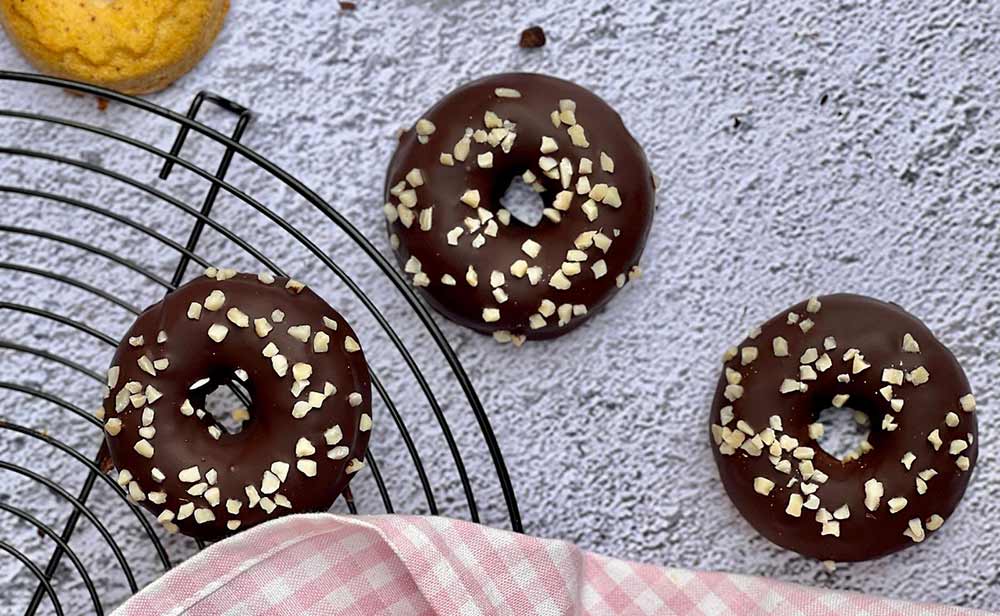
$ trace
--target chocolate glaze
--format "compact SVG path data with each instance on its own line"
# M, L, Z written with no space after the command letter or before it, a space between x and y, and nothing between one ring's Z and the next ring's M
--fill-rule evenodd
M362 427L362 415L371 413L370 378L363 352L345 352L345 336L357 337L342 317L308 287L297 294L286 286L286 277L267 284L247 274L220 281L204 275L175 290L139 316L118 348L111 366L118 366L120 373L103 405L106 423L113 418L121 421L120 434L106 436L112 459L119 471L128 470L146 497L141 504L157 515L166 508L177 514L183 502L210 509L216 519L198 524L194 516L172 521L186 535L213 540L232 533L226 522L239 519L240 530L291 512L326 511L347 485L364 456L370 432ZM237 434L224 433L215 441L207 429L218 424L210 412L201 419L180 413L185 398L197 409L204 409L205 397L220 384L229 381L239 368L249 375L244 384L251 397L250 416ZM187 491L194 483L179 481L178 472L197 464L203 482L209 469L216 469L219 504L212 507L204 496L191 496ZM163 397L116 413L116 395L129 380L154 386ZM154 408L154 437L146 439L156 450L150 459L134 450L145 407ZM296 401L306 399L310 391L323 390L327 381L338 390L299 420L290 414ZM260 504L251 508L244 488L253 484L262 496L284 495L291 503L291 508L279 506L269 516ZM287 478L274 495L261 492L262 476L276 460L289 464ZM301 436L309 439L316 451L307 457L317 463L317 475L309 477L297 469L296 443ZM299 361L312 365L310 384L297 398L291 394L292 366ZM203 304L213 289L225 293L225 305L215 312L204 308L196 321L187 316L191 302ZM271 341L288 360L288 373L281 378L261 350ZM169 366L152 377L136 363L144 354L153 360L168 358ZM227 311L236 306L250 317L250 327L241 329L227 318ZM304 324L311 326L309 342L303 342L286 333L290 326ZM206 335L211 324L227 325L229 334L219 344ZM325 332L330 338L328 352L313 352L316 332ZM274 328L263 338L255 332L253 319L264 317ZM323 432L338 424L343 436L337 445L328 445ZM335 446L346 446L350 452L341 459L330 459L326 453ZM167 493L164 504L151 503L148 494L161 491ZM243 502L237 515L227 512L228 498ZM361 403L353 408L347 400L352 391L361 394ZM192 391L189 386L207 376L212 382ZM286 313L280 324L271 318L275 308ZM159 483L151 474L154 466L166 477ZM132 346L127 339L142 335L142 346ZM336 331L324 323L323 316L337 321ZM166 332L167 341L157 343L158 332Z
M643 151L629 133L618 114L600 98L574 83L538 74L514 73L487 77L457 88L420 117L432 122L437 129L421 143L415 127L404 132L387 171L385 201L397 206L398 200L389 192L414 168L422 170L424 184L415 188L418 201L414 213L434 205L432 228L423 232L416 220L409 229L399 221L388 223L389 231L400 239L396 255L401 265L416 256L431 282L420 290L431 305L449 319L483 333L505 331L535 339L558 336L580 325L588 316L579 314L561 327L555 314L547 318L545 326L532 330L528 321L546 298L555 304L583 305L591 315L617 292L639 260L653 218L655 185ZM471 245L475 235L464 231L457 246L448 245L447 232L478 212L459 201L467 188L480 191L481 207L495 214L502 208L500 200L514 179L530 169L544 188L541 197L545 207L551 208L556 194L564 189L559 179L546 178L539 165L540 156L571 159L573 201L558 223L544 217L534 228L514 218L479 249ZM484 115L488 110L514 123L517 136L510 152L473 141L468 158L449 167L441 163L440 154L451 153L468 128L485 130ZM548 285L551 276L560 268L579 233L600 229L614 241L605 255L596 245L588 248L579 274L570 277L572 288L561 291ZM591 158L593 170L588 177L591 185L604 183L618 188L623 206L599 205L599 217L591 223L580 206L588 197L576 193L580 157ZM575 118L584 129L590 147L576 147L572 142L565 124L556 129L549 116L559 109L561 98L576 102ZM511 275L511 264L520 259L543 268L542 280L533 286L527 276L519 279ZM508 301L500 304L491 292L490 273L495 270L504 274ZM537 258L530 258L520 247L530 238L543 246ZM546 155L539 151L543 135L555 139L559 150ZM477 163L477 154L493 152L493 168L481 169ZM501 317L495 322L484 322L483 308L499 308ZM602 150L614 160L614 173L603 171L600 158ZM474 266L480 280L475 288L465 282L468 266ZM608 273L597 279L590 267L603 258ZM511 88L520 92L521 98L498 97L496 88ZM452 275L458 284L451 287L440 282L443 274Z
M815 450L814 466L830 476L816 491L822 507L831 512L847 503L851 516L840 521L840 536L820 536L821 524L815 520L816 511L803 509L800 518L785 513L790 494L800 491L801 474L796 459L786 453L783 457L792 461L791 475L780 473L768 458L767 447L758 458L738 449L734 455L723 455L714 438L712 444L722 483L735 505L755 529L778 545L821 560L854 561L876 558L915 544L905 533L910 519L920 518L928 537L933 533L925 527L932 514L948 519L964 493L978 453L976 414L962 410L959 399L971 392L968 380L955 358L918 319L896 305L856 295L843 294L819 297L822 307L818 313L808 314L805 303L797 304L764 324L758 336L744 340L739 347L757 346L760 356L744 366L739 353L724 365L742 373L743 396L731 403L724 395L727 384L725 372L719 382L709 423L720 424L720 409L732 403L736 417L727 426L735 430L737 420L743 419L758 433L768 427L770 415L781 416L784 433ZM834 394L850 394L846 407L866 413L871 421L870 442L874 450L846 463L824 452L808 434L808 425L829 407ZM784 378L798 379L801 354L809 347L828 353L834 365L810 382L805 393L780 394L779 386ZM929 371L930 381L916 386L904 379L903 386L893 386L894 397L905 400L902 410L895 413L881 393L883 368L899 368L906 373L922 365ZM838 382L837 375L851 372L851 362L841 359L849 348L859 349L871 367L852 376L849 384ZM865 482L875 477L884 485L884 493L875 512L865 508ZM974 439L962 454L970 460L968 472L956 467L957 456L948 454L951 440L970 438ZM924 495L919 494L915 483L919 472L930 467L937 471ZM813 320L816 325L807 333L786 321L789 311ZM775 358L771 341L778 335L788 340L789 356ZM754 478L763 476L776 484L768 497L754 491ZM920 353L903 352L901 343L908 332L919 343ZM909 503L897 513L889 513L888 499L905 497ZM927 437L936 428L944 444L936 452ZM882 430L882 419L888 413L899 426L893 431ZM960 424L952 428L944 424L947 411L956 412ZM900 461L908 451L917 457L908 471ZM824 338L834 336L837 349L824 351ZM800 480L793 487L785 487L791 476Z

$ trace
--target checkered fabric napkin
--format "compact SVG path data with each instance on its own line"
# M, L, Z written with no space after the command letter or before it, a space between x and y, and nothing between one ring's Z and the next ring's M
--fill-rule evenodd
M980 613L951 607L915 604L849 593L821 590L747 576L664 568L619 560L588 553L566 542L532 538L466 522L437 517L381 516L344 516L315 514L290 516L259 526L212 546L151 584L114 613L118 616L148 616L156 614L230 616L355 614L359 615L454 616L486 614L537 615L594 614L636 615L659 614L724 615L729 614L808 615L936 616Z

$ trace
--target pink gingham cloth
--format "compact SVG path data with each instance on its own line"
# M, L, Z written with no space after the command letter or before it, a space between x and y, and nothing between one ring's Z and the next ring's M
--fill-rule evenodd
M291 516L269 522L214 545L152 583L115 612L116 616L180 615L243 616L363 615L458 616L486 614L537 615L591 614L638 615L662 614L719 615L731 614L808 615L936 616L985 613L944 606L916 604L855 594L815 589L756 577L665 568L590 554L567 542L533 538L448 518L399 516L343 516L312 514Z

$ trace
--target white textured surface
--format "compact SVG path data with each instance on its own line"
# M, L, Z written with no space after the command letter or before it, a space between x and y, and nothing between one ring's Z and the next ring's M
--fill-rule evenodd
M617 106L662 179L659 210L644 259L645 276L582 329L564 339L513 349L441 322L485 403L509 465L529 533L578 541L586 549L647 562L766 575L819 586L1000 609L997 420L1000 342L1000 233L999 4L986 2L899 2L888 8L860 2L621 2L497 3L486 0L364 3L356 13L338 13L333 2L237 3L216 49L196 71L153 101L183 111L195 91L206 87L252 107L258 116L245 141L315 189L387 253L379 206L382 178L396 129L462 81L505 69L541 71L578 81ZM922 546L878 561L823 572L817 564L769 545L743 522L720 488L705 436L705 420L722 350L758 321L811 293L855 291L898 302L925 321L962 360L980 404L981 458L967 497L948 524ZM502 523L502 503L475 424L437 353L386 280L325 221L276 183L238 162L233 180L288 218L361 282L416 351L456 433L487 521ZM316 260L230 197L222 197L216 214L290 271L317 287L353 321L414 432L445 513L465 517L453 465L412 379L357 303ZM40 187L105 205L183 242L191 220L161 202L63 168L0 156L0 184ZM52 203L0 194L0 222L47 230L94 242L169 277L176 253L87 213L70 218ZM156 299L158 290L134 274L48 242L0 233L0 259L74 274L142 306ZM152 158L77 135L0 120L0 143L69 154L153 181ZM171 128L115 106L100 115L89 101L5 84L0 90L0 108L34 108L91 121L170 147ZM131 321L125 312L63 286L0 270L4 299L55 309L118 337ZM4 338L60 352L95 370L104 369L111 348L68 329L1 309ZM0 351L0 380L38 386L88 410L97 404L95 385L70 371L22 354ZM55 407L0 389L0 416L50 433L89 453L96 431ZM143 584L156 575L156 564L136 522L103 486L94 500ZM0 433L0 459L27 465L75 492L85 471L29 439ZM426 511L383 408L374 446L399 510ZM124 579L99 536L88 525L73 542L110 606L127 596ZM10 472L1 472L0 497L59 527L66 507ZM0 612L19 613L34 584L10 557L0 558ZM51 544L7 514L0 516L0 536L43 565ZM69 614L89 611L80 578L65 565L55 581ZM198 250L214 261L251 267L253 261L210 232ZM180 171L161 188L197 206L205 187ZM543 24L551 40L545 49L526 51L515 46L521 27ZM184 155L214 170L219 149L193 138ZM364 510L380 510L368 476L356 490ZM27 69L5 40L0 38L0 67ZM191 543L173 538L167 544L174 558L190 553ZM205 121L228 130L232 119L210 111Z

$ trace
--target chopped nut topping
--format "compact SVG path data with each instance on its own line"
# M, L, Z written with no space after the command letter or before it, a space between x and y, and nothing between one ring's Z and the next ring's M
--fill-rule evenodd
M345 446L337 446L327 452L327 457L334 460L340 460L346 458L349 453L349 449Z
M797 459L804 460L812 460L815 454L813 448L801 446L795 448L792 453L793 457Z
M522 243L521 250L527 255L532 258L536 258L539 254L541 249L541 245L534 241L529 239Z
M934 446L935 451L939 450L943 442L939 434L939 430L935 429L928 435L927 440Z
M906 375L906 380L916 386L929 382L929 373L923 366L919 366Z
M960 422L960 418L956 413L952 412L948 412L945 418L945 422L947 426L953 428L958 426Z
M419 226L422 231L431 231L433 224L433 206L420 210L418 219L419 221Z
M904 374L900 369L887 368L882 371L882 381L888 383L896 385L902 385Z
M586 148L590 146L590 144L586 137L584 129L581 125L575 123L575 117L571 111L565 111L560 113L560 119L564 124L574 124L567 129L567 133L570 137L572 144L577 147Z
M602 259L595 262L591 267L592 271L594 275L595 279L599 279L606 275L608 270L606 262Z
M467 159L471 146L471 141L469 137L464 137L459 141L457 142L453 149L453 155L454 159L463 162Z
M602 170L608 173L614 173L615 167L613 159L609 155L602 151L600 154L600 163Z
M789 497L789 501L785 511L789 515L793 517L800 517L803 506L803 496L797 493L792 493Z
M330 339L329 335L321 331L317 331L313 337L313 351L317 353L324 353L328 352Z
M976 409L976 402L972 394L970 393L961 397L959 401L960 406L963 411L968 412L974 412Z
M906 507L908 503L907 499L903 497L896 497L888 500L888 505L890 513L896 513L900 511Z
M280 479L270 470L265 470L262 477L261 487L260 491L264 494L272 494L280 488Z
M503 273L495 270L493 270L490 275L490 284L492 288L500 287L505 284L505 278Z
M906 333L903 338L902 347L902 351L910 353L919 353L920 349L919 345L912 335L908 333Z
M563 211L568 211L570 208L573 195L571 191L564 190L557 193L553 200L552 205L556 210Z
M301 472L308 477L315 477L317 473L317 464L314 460L308 459L299 459L296 463L296 468Z
M427 136L432 135L436 131L436 127L433 123L426 119L420 119L416 124L415 129L418 135L423 136Z
M121 420L117 418L112 418L107 420L104 427L106 432L111 436L116 436L120 433L122 425Z
M937 514L931 515L926 524L926 529L930 531L936 531L942 526L944 522L944 518Z
M800 393L805 385L793 379L784 379L779 388L780 393L786 394L791 393Z
M786 357L789 355L788 344L786 339L780 336L773 338L772 345L774 357Z
M751 364L758 356L758 351L757 347L752 346L743 347L740 351L741 361L741 365L744 366Z
M227 311L227 319L240 328L245 328L249 327L249 317L237 308L233 307Z
M480 194L478 190L466 190L461 198L461 202L473 208L478 208L480 203Z
M482 312L482 317L484 321L488 323L500 321L500 313L499 309L495 308L484 308Z
M180 505L176 518L178 521L183 520L191 516L194 512L194 504L189 502Z
M337 445L342 439L343 435L339 425L335 425L324 432L324 438L327 445Z
M208 337L217 343L221 343L226 337L228 333L228 327L220 324L212 324L208 330Z
M571 286L570 280L565 276L561 270L557 270L550 278L549 285L559 290L568 290Z
M192 466L179 471L178 478L181 482L188 483L195 483L201 479L199 468L196 466Z
M410 186L417 187L422 186L425 182L423 175L420 169L416 168L412 168L405 176L405 180Z
M820 301L815 297L813 297L808 300L806 307L807 312L813 314L818 313L821 309L822 305Z
M922 542L925 538L925 533L920 518L915 518L908 521L908 528L903 531L903 535L911 539L916 543Z
M877 510L881 499L884 494L883 484L874 478L870 478L864 485L865 491L865 497L864 502L867 509L873 512Z
M287 329L288 335L297 340L304 343L308 342L311 335L311 327L307 323L302 325L292 326Z
M968 471L970 467L970 459L964 455L960 456L956 459L956 465L960 470L964 471Z
M833 337L826 337L824 340L824 349L828 351L836 349L837 345L836 339Z
M964 451L968 448L968 444L965 440L957 439L951 441L949 447L949 455L957 455Z
M299 400L294 403L291 413L294 419L303 419L314 407L309 401Z
M287 374L288 364L287 358L280 354L278 354L271 357L272 367L279 377L283 377Z
M511 88L502 87L500 88L496 88L494 92L497 97L504 98L520 98L521 94L518 90ZM523 32L522 37L523 39Z
M911 452L907 451L900 460L902 464L907 470L911 470L912 463L916 460L916 456Z
M578 275L581 271L581 267L579 262L567 262L561 263L560 270L563 274L567 276L571 276Z
M775 485L773 481L763 477L756 477L754 480L754 490L758 493L766 496L770 494Z
M225 296L223 292L219 290L213 290L207 297L204 302L204 308L210 311L217 311L223 307L225 303Z
M570 186L572 181L572 175L573 169L571 161L565 157L561 159L559 166L559 175L562 187L567 190Z

